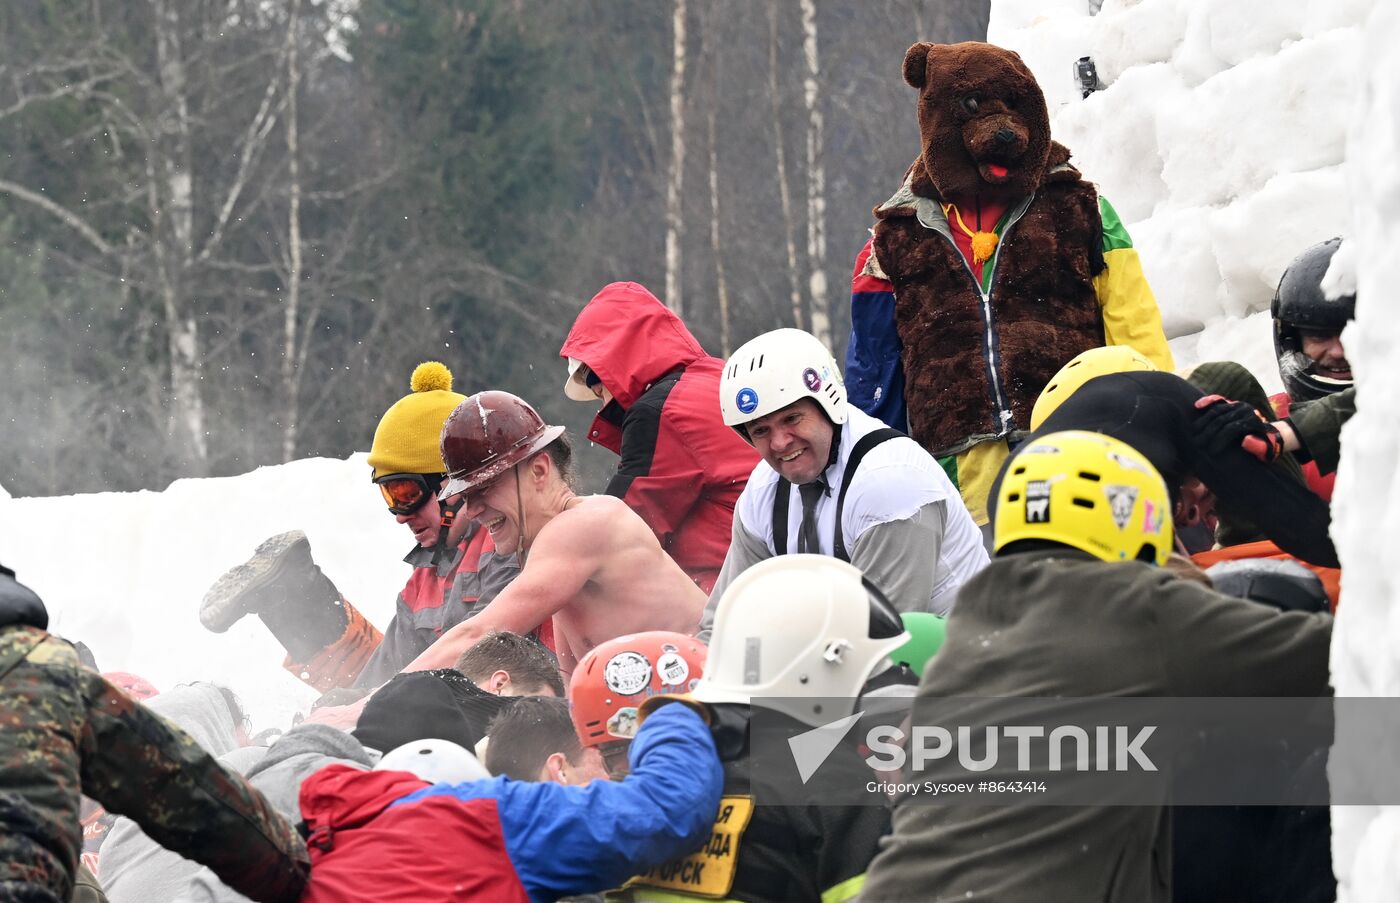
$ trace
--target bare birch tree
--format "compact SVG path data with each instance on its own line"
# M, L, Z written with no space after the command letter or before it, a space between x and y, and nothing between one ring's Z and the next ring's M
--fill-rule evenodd
M288 18L286 51L287 67L285 134L287 150L289 190L287 251L286 258L287 277L283 316L283 345L281 370L284 399L282 450L283 461L292 461L296 456L299 420L299 376L298 331L303 273L303 257L301 219L301 191L297 99L300 82L297 29L300 18L301 0L293 0Z
M666 304L679 315L683 315L682 278L682 242L684 235L683 210L683 182L686 152L685 129L686 14L687 0L674 0L673 15L673 61L670 89L671 137L671 162L666 201Z
M781 205L791 308L794 328L805 329L804 308L800 283L800 273L796 248L795 229L786 158L786 148L779 76L779 20L780 0L769 0L768 86L772 113L771 119L776 163L776 173Z
M806 71L804 81L804 101L808 114L807 139L807 215L809 282L811 309L811 332L828 347L832 347L830 299L826 275L826 245L825 226L826 196L823 151L823 119L820 104L820 70L815 0L801 0L803 42Z
M155 158L147 157L150 178L147 186L153 225L157 285L165 312L171 375L171 437L189 446L193 476L207 473L208 449L201 381L202 377L198 322L191 300L193 258L193 181L188 87L181 32L180 4L171 0L153 0L158 82L165 112L156 137L161 149Z
M721 67L721 43L714 40L714 32L718 26L712 7L704 25L702 36L702 55L709 67L709 81L707 119L708 179L710 210L710 248L715 267L716 299L720 316L720 335L721 355L727 359L732 349L730 318L730 307L722 239L719 181L719 165L716 121L720 102L719 82Z

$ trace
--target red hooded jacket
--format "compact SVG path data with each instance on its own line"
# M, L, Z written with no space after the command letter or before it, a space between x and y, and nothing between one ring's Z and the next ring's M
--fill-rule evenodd
M605 286L581 311L560 351L561 357L582 360L614 396L593 421L587 438L621 455L621 463L606 492L622 499L647 522L671 557L708 593L712 587L729 548L735 503L758 459L757 453L722 421L719 405L719 384L724 362L708 355L679 318L641 285L622 281Z
M342 765L332 765L311 776L301 787L301 809L310 833L308 848L315 873L302 898L302 903L339 903L351 900L491 900L503 903L531 903L509 859L493 799L480 800L467 807L450 798L433 799L428 805L397 808L392 818L382 818L395 802L430 785L408 773L399 771L365 772Z

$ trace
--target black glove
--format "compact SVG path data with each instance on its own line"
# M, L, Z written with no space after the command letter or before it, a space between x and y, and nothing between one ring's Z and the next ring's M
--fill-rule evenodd
M1243 402L1229 400L1219 395L1208 395L1197 400L1194 407L1202 413L1195 418L1194 431L1197 443L1209 453L1219 455L1233 447L1240 447L1261 461L1266 463L1278 459L1284 451L1284 441L1278 429L1252 406Z

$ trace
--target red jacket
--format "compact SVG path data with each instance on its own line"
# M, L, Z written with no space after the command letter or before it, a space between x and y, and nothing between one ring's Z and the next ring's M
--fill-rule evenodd
M621 463L606 492L622 499L647 522L669 554L708 593L728 551L735 503L758 459L757 453L720 419L719 385L723 362L708 355L679 318L638 283L613 283L603 288L580 313L559 354L583 361L612 393L614 401L604 406L590 428L588 439L621 455Z
M308 850L316 872L300 903L339 903L352 900L412 901L449 900L491 900L503 903L531 903L509 859L493 800L484 800L469 809L449 798L434 799L429 805L395 808L393 818L380 818L401 799L430 785L408 773L395 771L367 772L334 764L306 779L301 791L302 812L310 832Z

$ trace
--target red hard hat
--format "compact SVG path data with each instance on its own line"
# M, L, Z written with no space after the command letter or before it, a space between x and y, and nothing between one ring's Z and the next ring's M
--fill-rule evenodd
M547 425L533 407L522 399L508 392L492 390L471 395L456 407L446 420L441 435L441 451L449 476L441 494L444 499L476 487L494 478L547 446L564 432L564 427Z
M636 733L639 705L655 695L688 693L702 675L707 653L706 645L692 636L667 631L652 631L623 636L600 644L587 654L573 672L568 693L572 718L582 745L586 747L598 746L615 741L630 741Z

